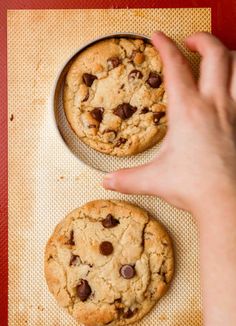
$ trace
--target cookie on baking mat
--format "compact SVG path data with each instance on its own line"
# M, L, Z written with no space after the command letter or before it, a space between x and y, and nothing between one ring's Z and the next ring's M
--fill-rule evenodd
M69 124L81 140L97 151L111 155L122 156L137 154L151 147L163 138L167 130L165 111L166 113L166 99L162 76L162 64L158 53L152 45L140 39L113 38L101 41L92 45L83 51L76 57L69 70L66 79L64 90L64 108Z
M52 236L47 243L45 254L45 275L49 289L56 299L60 306L64 307L76 320L87 326L118 325L127 325L137 321L147 314L155 304L165 293L173 276L174 266L173 251L170 238L162 225L153 218L144 210L127 202L114 200L96 200L88 203L80 208L74 210L57 226Z

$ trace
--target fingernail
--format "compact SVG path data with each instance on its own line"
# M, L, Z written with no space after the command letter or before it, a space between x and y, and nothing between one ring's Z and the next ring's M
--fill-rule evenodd
M159 30L158 30L154 32L154 34L163 35L163 32Z
M109 174L105 175L105 176L103 180L103 187L106 188L104 189L115 190L115 179L113 174Z

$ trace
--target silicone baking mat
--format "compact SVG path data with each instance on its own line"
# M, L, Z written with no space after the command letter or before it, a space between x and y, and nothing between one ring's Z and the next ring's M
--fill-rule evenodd
M167 33L181 45L182 38L197 30L211 31L210 9L134 9L66 10L8 11L8 91L9 125L9 168L11 172L9 176L9 325L76 325L72 318L59 308L47 290L43 273L43 257L45 244L57 223L71 210L92 199L105 198L116 198L129 200L147 209L167 226L174 240L176 255L176 275L170 290L151 313L137 325L155 325L159 324L174 326L190 325L197 326L202 324L200 287L199 282L198 247L197 233L193 218L186 213L175 209L157 198L144 196L126 196L103 190L100 184L103 174L87 168L67 150L55 129L52 116L51 93L56 76L64 62L84 43L100 35L121 31L136 32L149 35L156 29L160 29ZM186 52L194 66L197 62L196 57Z

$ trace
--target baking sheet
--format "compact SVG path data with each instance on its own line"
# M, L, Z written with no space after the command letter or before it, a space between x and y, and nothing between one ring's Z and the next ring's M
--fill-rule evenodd
M9 133L9 302L9 325L56 325L77 325L56 303L47 290L43 273L43 259L45 243L56 225L68 212L90 200L102 198L114 198L128 200L141 206L148 210L166 225L174 240L176 255L176 274L170 290L151 313L136 325L200 326L202 323L197 230L193 219L189 214L175 209L159 199L145 196L128 196L106 191L100 186L103 174L86 167L74 157L62 142L54 127L51 102L51 93L55 79L62 65L81 45L98 36L119 31L134 32L149 35L156 29L161 29L177 41L182 49L182 38L198 30L210 31L211 21L211 9L158 9L42 10L34 10L8 11L8 89ZM195 69L199 60L195 55L185 52Z

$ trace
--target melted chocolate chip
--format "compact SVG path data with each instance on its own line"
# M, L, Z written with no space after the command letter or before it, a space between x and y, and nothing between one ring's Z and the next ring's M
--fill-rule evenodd
M137 311L137 310L136 308L133 312L131 309L128 309L123 315L123 317L128 319L129 318L133 317L133 316Z
M143 76L142 72L136 69L135 69L131 71L128 76L128 80L131 81L135 79L141 79Z
M89 87L91 87L95 79L96 79L98 78L94 75L86 73L84 73L82 77L84 83Z
M119 316L123 315L124 311L124 307L125 307L123 303L122 302L121 298L117 299L114 301L115 308Z
M130 279L134 277L135 275L135 270L133 266L129 265L123 265L120 270L120 273L122 277L126 279Z
M161 85L162 81L161 77L158 73L154 72L150 72L149 76L146 82L148 83L150 87L154 88L158 88Z
M127 139L121 137L121 139L120 137L116 144L116 147L122 146L121 145L126 143L127 141Z
M72 229L70 233L70 238L68 240L66 244L71 245L75 245L74 238L74 232Z
M113 110L114 114L118 116L122 119L124 120L129 118L136 112L137 108L132 106L128 103L124 103L119 105Z
M116 219L110 214L108 214L105 219L102 220L102 223L103 227L108 228L112 228L118 225L119 223L120 222Z
M13 121L14 117L13 113L12 115L11 113L10 120L11 121Z
M97 108L94 108L91 112L92 117L99 122L101 122L103 118L103 116L104 108L100 107L95 107Z
M124 309L123 307L115 306L115 308L119 316L123 315Z
M121 64L121 60L117 57L112 57L108 59L107 62L108 66L108 70L111 70L115 68Z
M149 112L149 109L146 107L145 107L141 110L141 114L145 114Z
M92 292L90 287L87 281L88 280L81 280L81 282L77 287L77 294L81 301L86 301L89 296L90 296L91 292Z
M159 123L161 118L165 116L165 112L155 112L153 115L153 120L154 124L158 124Z
M80 260L79 256L75 255L72 254L70 261L70 264L68 265L72 266L76 266L80 261Z
M112 254L113 250L113 246L112 243L108 242L109 241L105 241L101 243L99 247L100 251L101 254L107 256L111 254Z

